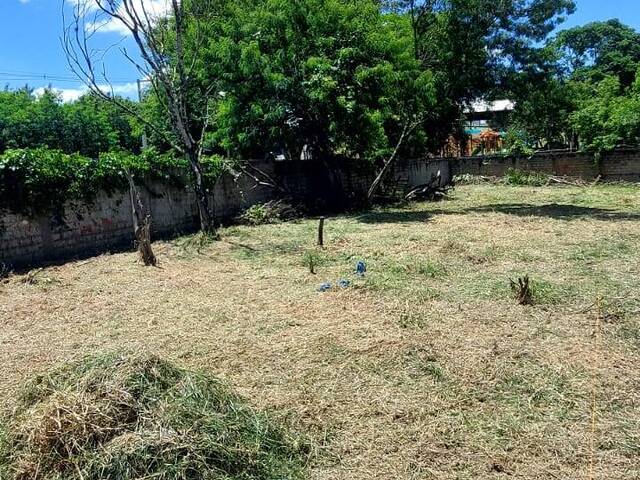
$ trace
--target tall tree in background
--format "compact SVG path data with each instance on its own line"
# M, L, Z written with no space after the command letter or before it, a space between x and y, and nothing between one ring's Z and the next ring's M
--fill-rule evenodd
M514 129L524 132L540 146L553 147L567 146L598 152L609 150L624 145L637 145L640 141L640 90L638 82L638 72L640 68L640 33L616 20L596 22L562 31L545 46L537 51L538 56L532 67L522 70L513 76L509 91L517 104L512 120Z
M427 103L434 118L439 104L435 101L432 75L420 68L412 54L409 24L402 15L382 15L377 4L369 0L258 0L254 1L225 1L225 13L209 25L208 43L202 66L203 80L220 79L224 95L215 102L215 120L208 132L207 147L237 158L258 158L278 154L292 160L310 156L317 158L340 156L373 160L385 157L394 146L402 131L400 117L412 109L410 104Z
M205 85L194 80L201 46L205 43L204 27L217 12L213 0L169 0L157 2L147 2L139 0L76 0L71 13L71 18L65 18L63 43L70 66L94 94L110 102L136 117L151 131L160 137L178 153L186 157L190 166L198 207L201 229L207 231L214 231L214 220L209 203L209 193L205 185L202 158L202 143L209 120L209 105L215 91L215 83L209 82ZM97 63L103 56L100 50L91 43L101 27L114 21L128 31L138 51L134 56L121 47L121 54L133 63L143 78L149 81L161 107L169 120L171 131L167 130L153 118L143 115L116 97L110 89L104 66Z
M247 0L171 1L161 17L145 10L145 3L138 0L80 0L65 38L71 63L97 94L112 98L102 87L87 43L101 22L117 20L127 27L143 59L137 66L153 87L140 113L154 142L172 148L188 157L198 195L202 226L211 224L205 189L202 182L202 156L204 151L240 158L263 157L273 153L290 158L340 156L361 158L387 166L393 158L437 152L461 123L464 107L474 99L508 84L525 70L535 70L536 47L573 7L572 0L397 0L390 2L371 0Z
M548 57L548 52L539 46L548 36L576 8L573 0L382 0L382 10L405 13L411 20L415 55L425 69L434 72L440 97L448 99L449 108L441 112L438 123L429 126L429 134L441 141L460 125L465 107L478 98L508 98L516 100L522 113L531 111L523 101L526 95L539 92L539 99L549 99L546 111L537 110L536 114L553 118L565 107L566 102L550 103L558 99L564 99L557 89L545 82L550 78L550 70L556 66ZM540 125L549 125L549 121Z
M448 77L447 92L451 97L459 101L466 101L487 95L493 89L504 86L513 74L536 67L540 42L544 42L550 33L575 10L575 2L570 0L392 0L386 3L396 10L405 11L410 16L415 42L415 53L425 66Z
M640 33L616 19L603 22L595 22L563 31L559 33L551 45L558 49L561 65L566 73L570 74L574 79L596 81L603 80L605 76L612 75L617 77L622 88L628 88L634 83L640 60Z

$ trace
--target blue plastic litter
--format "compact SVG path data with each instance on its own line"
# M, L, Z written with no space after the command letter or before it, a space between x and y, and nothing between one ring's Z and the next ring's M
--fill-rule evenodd
M332 287L331 283L328 282L322 283L318 289L319 292L325 292L331 289Z
M342 280L339 280L338 284L340 288L345 289L349 287L350 285L350 281L345 279L340 279Z
M355 273L359 276L364 276L364 275L366 272L366 266L365 262L361 260L356 264L356 268Z

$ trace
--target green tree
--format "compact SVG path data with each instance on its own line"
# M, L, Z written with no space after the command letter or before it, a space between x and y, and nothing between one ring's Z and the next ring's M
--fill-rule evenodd
M486 0L441 0L384 2L367 0L288 0L221 1L215 5L220 14L206 23L208 43L201 58L196 60L195 77L202 85L214 85L219 94L212 108L210 126L205 135L205 149L238 157L261 157L278 152L294 160L310 150L317 156L342 155L376 160L387 157L393 152L405 126L421 119L401 147L402 155L420 155L430 150L436 152L460 123L464 105L487 92L531 60L537 42L542 41L574 6L571 0L515 0L497 3ZM148 98L148 108L161 104L161 99L153 95Z
M34 101L31 91L25 88L17 91L6 90L0 93L0 153L9 148L14 148L26 145L33 141L33 135L28 126L29 122L30 110Z
M133 117L109 102L89 92L76 101L63 105L65 125L64 132L64 139L60 147L65 151L71 153L76 152L96 158L101 153L121 150L134 153L138 153L140 149L140 140L139 129ZM132 110L138 108L134 102L123 98L119 101L127 103Z
M572 78L581 80L598 82L608 75L617 76L620 84L623 88L628 88L634 83L640 60L640 33L616 19L603 22L595 22L560 32L553 43L560 50L562 65Z
M569 115L569 122L579 137L584 149L599 152L610 150L623 145L638 145L640 141L640 80L636 80L632 86L626 89L623 88L618 77L614 76L608 76L596 84L586 83L580 84L581 90L577 109Z
M139 148L139 136L132 118L96 96L88 94L74 102L62 103L58 93L48 88L40 96L35 96L32 90L26 88L15 91L6 90L0 93L0 153L10 148L30 148L47 147L60 150L70 154L77 153L95 158L102 152L119 151L137 152ZM132 109L137 107L132 101L120 99L129 104Z
M228 15L219 17L219 22L210 26L209 43L201 74L203 82L217 81L221 93L213 111L212 127L207 134L207 147L238 157L261 157L276 152L296 160L302 153L312 151L316 156L337 155L375 159L387 154L400 134L404 118L410 117L418 110L435 113L437 108L435 84L432 73L423 70L413 56L410 26L405 16L383 14L375 3L368 0L347 1L339 0L266 0L251 3L228 2Z
M637 73L640 67L640 34L617 20L611 20L604 22L596 22L562 31L543 48L539 50L538 61L533 68L519 72L511 83L511 94L518 104L512 118L513 127L523 131L537 140L538 146L568 145L596 151L609 150L624 144L636 145L638 141L638 78Z

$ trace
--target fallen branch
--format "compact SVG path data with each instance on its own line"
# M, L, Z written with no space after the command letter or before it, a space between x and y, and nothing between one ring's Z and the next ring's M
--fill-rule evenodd
M442 185L442 178L441 173L439 170L438 173L432 176L431 181L428 183L420 185L414 188L405 196L405 200L409 201L412 200L420 200L420 199L433 201L443 199L453 187L453 185Z
M554 183L573 186L578 186L582 187L587 186L587 184L584 180L580 179L570 180L564 177L552 176L548 177L549 183Z
M270 175L257 167L247 162L246 165L240 164L232 165L231 169L236 168L244 175L256 182L254 188L260 186L271 188L290 197L290 191L283 185ZM237 179L240 175L233 176Z

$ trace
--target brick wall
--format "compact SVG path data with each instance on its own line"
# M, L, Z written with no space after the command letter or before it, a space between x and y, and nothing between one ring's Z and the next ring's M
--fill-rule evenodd
M466 157L451 159L451 171L452 175L468 174L488 176L503 176L510 167L522 170L538 171L554 175L578 177L588 179L593 179L600 176L605 180L620 180L635 181L640 180L640 150L634 149L629 149L603 154L598 161L593 154L586 153L554 152L544 152L528 157L506 156Z
M0 211L0 262L18 267L85 256L132 247L133 240L130 199L127 191L109 196L102 192L92 204L68 203L62 212L36 218ZM411 160L400 163L392 176L408 188L426 183L439 171L444 183L448 183L453 176L466 173L489 176L502 176L510 168L539 171L551 174L590 178L600 176L605 180L640 180L640 151L630 149L604 154L598 162L592 154L559 152L541 153L529 158L521 157L468 157L449 159ZM351 202L363 197L375 176L375 170L361 161L335 160L330 162L306 161L259 163L254 164L280 182L300 200L321 208L343 208ZM159 184L150 184L140 188L144 206L149 209L153 219L154 237L168 237L193 231L197 228L198 217L194 194L188 190L172 188ZM267 187L256 187L254 181L245 177L237 179L225 174L217 183L211 200L217 219L229 219L254 204L274 199L277 192Z
M133 248L133 237L131 207L128 191L110 195L101 192L92 204L70 202L65 205L63 212L34 218L4 211L0 213L0 262L17 267L88 256L114 250ZM363 197L376 174L374 170L360 162L337 160L331 162L313 161L254 163L257 167L282 183L300 200L324 208L342 208L352 200ZM198 224L198 214L194 194L190 191L152 183L139 188L144 206L151 212L154 237L167 237L194 231ZM254 204L274 199L277 192L268 187L257 187L252 179L242 177L238 179L225 175L217 181L211 201L217 219L229 219ZM414 160L401 163L396 170L394 176L404 181L409 187L425 183L440 170L444 182L450 182L449 160L435 160Z

